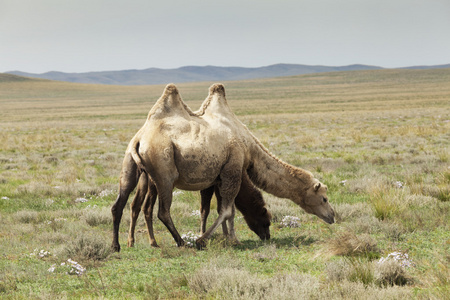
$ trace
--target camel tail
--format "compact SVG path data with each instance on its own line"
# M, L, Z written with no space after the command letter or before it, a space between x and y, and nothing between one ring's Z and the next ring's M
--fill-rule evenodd
M148 174L143 163L142 162L141 156L139 155L138 151L140 144L140 143L136 138L134 142L134 143L130 150L131 150L131 155L139 170Z

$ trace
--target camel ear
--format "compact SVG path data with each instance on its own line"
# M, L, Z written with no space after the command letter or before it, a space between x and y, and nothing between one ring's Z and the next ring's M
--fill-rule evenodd
M317 192L321 186L321 185L320 181L318 184L317 182L314 186L314 191Z

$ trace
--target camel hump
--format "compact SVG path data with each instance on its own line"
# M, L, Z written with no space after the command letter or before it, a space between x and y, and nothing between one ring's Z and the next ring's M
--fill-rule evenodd
M214 83L216 84L211 85L209 89L209 94L202 104L200 109L195 113L198 115L203 115L206 113L220 113L225 114L232 113L228 105L225 95L225 89L224 85L219 83Z
M175 96L179 94L177 87L172 83L168 83L170 84L167 84L164 90L162 98L166 98L170 96L170 95Z
M225 97L225 88L223 84L219 83L214 83L216 84L211 85L209 89L209 93L210 95L219 94L220 96Z
M172 83L165 86L165 88L160 98L155 104L149 114L148 118L153 117L151 116L158 117L163 117L174 114L187 115L192 115L194 114L190 108L186 105L182 99L180 94L176 86Z

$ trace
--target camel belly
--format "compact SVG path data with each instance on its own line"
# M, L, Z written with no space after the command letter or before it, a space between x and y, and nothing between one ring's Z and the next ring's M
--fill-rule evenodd
M208 187L214 184L219 176L223 166L226 162L227 156L225 149L221 149L212 153L207 153L205 148L200 145L196 145L191 147L185 147L182 149L178 147L174 148L175 165L179 175L175 183L176 188L188 190L200 190Z

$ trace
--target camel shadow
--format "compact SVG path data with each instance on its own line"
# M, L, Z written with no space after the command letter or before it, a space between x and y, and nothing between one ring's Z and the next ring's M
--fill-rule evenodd
M259 240L241 240L239 245L232 246L236 249L244 251L247 250L254 250L263 247L267 245L274 245L278 248L296 248L300 246L308 246L316 242L317 240L316 238L306 235L302 235L298 236L280 237L280 238L275 237L268 240L263 241Z

